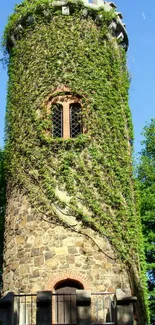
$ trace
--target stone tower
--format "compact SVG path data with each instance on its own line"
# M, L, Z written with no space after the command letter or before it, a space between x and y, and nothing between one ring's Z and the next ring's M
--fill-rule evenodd
M5 226L4 262L3 273L3 293L10 291L32 293L43 290L56 290L65 280L74 283L76 288L82 288L94 291L104 291L115 292L119 287L128 295L136 295L140 285L139 276L140 269L139 260L139 222L135 210L134 187L132 176L132 125L130 111L128 105L128 89L129 85L125 54L128 47L128 39L121 13L117 12L115 3L98 0L92 1L75 1L25 0L20 5L16 6L14 14L10 17L5 33L5 42L9 55L9 76L7 110L7 143L6 147L8 180L7 187L7 208Z

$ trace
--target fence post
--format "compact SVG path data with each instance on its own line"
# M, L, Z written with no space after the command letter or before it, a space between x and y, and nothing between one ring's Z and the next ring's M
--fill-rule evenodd
M120 289L116 289L115 303L116 307L116 324L119 325L134 325L134 315L133 304L137 299L136 297L128 296Z
M91 291L87 290L76 290L76 298L77 316L77 325L90 325L91 323Z
M2 325L13 325L14 315L14 294L15 293L11 292L6 295L6 296L1 299L0 300L0 323L2 323Z
M39 291L41 292L37 292L37 310L36 321L37 325L51 325L52 323L52 292L50 291Z

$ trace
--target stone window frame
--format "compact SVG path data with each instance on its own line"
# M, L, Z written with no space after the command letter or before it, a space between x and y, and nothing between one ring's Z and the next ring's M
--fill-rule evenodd
M72 94L71 92L67 92L64 94L57 94L59 95L54 94L49 97L46 105L47 109L47 114L49 114L50 116L51 112L52 104L56 104L55 103L62 105L63 113L63 125L62 129L63 134L62 139L66 140L68 139L72 139L75 137L71 137L70 134L70 105L72 104L76 104L76 103L80 105L82 112L82 103L81 96ZM81 134L85 133L84 132L84 129L82 119L81 117Z

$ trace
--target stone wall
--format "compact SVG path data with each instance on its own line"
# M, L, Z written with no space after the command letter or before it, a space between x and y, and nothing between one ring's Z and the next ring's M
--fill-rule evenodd
M42 220L40 215L34 215L25 197L21 195L14 194L9 201L6 218L5 237L3 277L4 288L2 292L6 293L9 291L30 293L35 293L42 290L53 290L56 283L64 279L68 278L76 280L83 284L84 289L95 291L110 291L115 292L116 288L120 288L129 295L130 289L128 277L123 265L116 260L114 252L106 237L104 239L94 231L90 229L83 229L85 236L59 225L52 224Z

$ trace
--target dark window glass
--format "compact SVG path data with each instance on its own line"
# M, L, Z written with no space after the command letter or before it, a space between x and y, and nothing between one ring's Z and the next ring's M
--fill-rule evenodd
M53 138L62 137L63 137L63 108L61 104L57 103L56 103L52 105L52 126L53 124L52 130Z
M73 138L77 137L78 135L82 133L82 126L81 109L81 105L77 103L72 103L70 106L70 137Z

